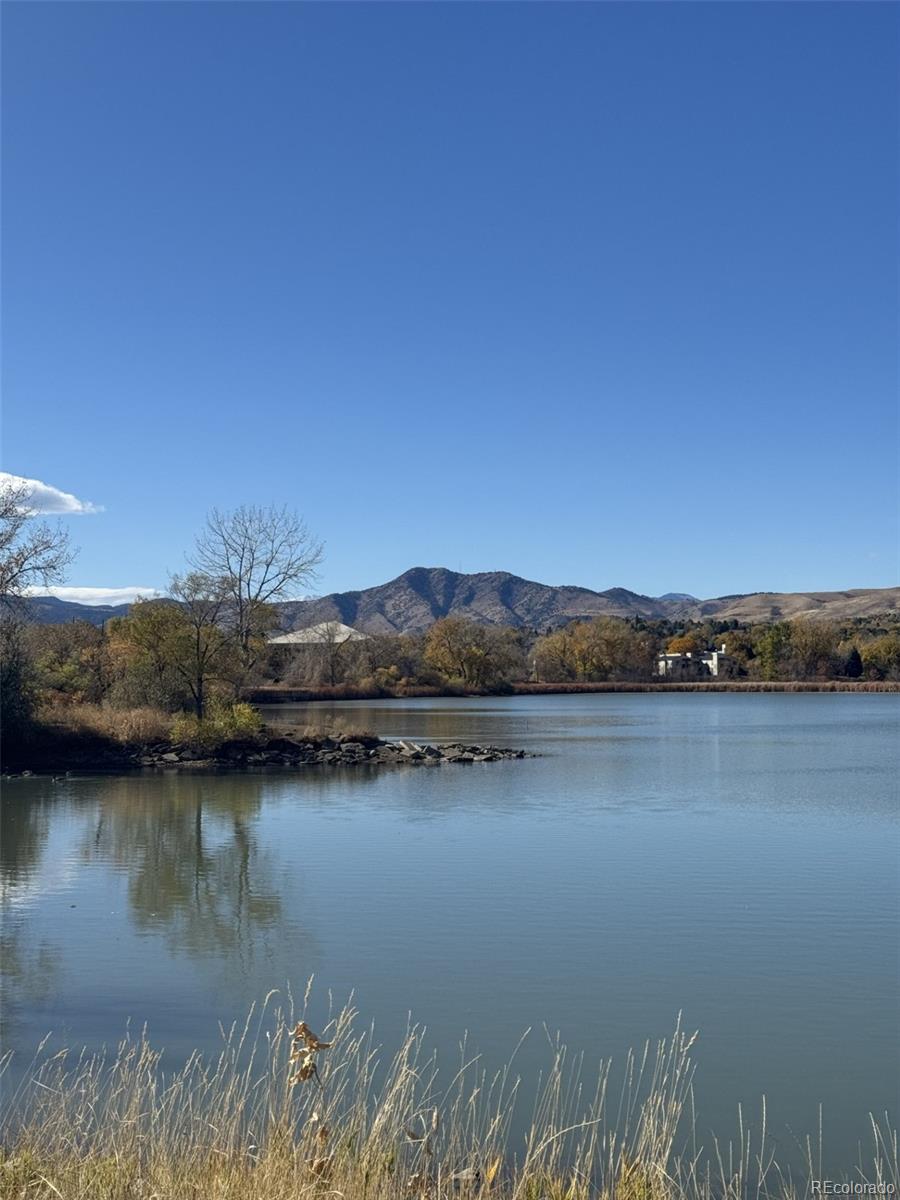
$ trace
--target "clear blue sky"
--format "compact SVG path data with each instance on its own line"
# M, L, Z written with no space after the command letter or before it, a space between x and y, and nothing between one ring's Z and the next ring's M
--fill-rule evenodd
M163 585L212 506L276 502L296 506L328 547L319 592L376 585L415 565L514 572L546 582L714 595L748 590L888 586L897 583L898 5L883 4L556 4L20 3L3 3L4 469L69 492L104 511L66 518L81 552L69 582L88 586Z

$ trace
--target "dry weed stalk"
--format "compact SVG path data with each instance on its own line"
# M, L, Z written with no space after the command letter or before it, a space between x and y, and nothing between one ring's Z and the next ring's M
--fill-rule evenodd
M145 1036L125 1040L112 1054L91 1056L42 1045L21 1086L9 1096L0 1137L0 1199L5 1200L289 1200L304 1197L341 1200L601 1200L803 1200L809 1193L773 1162L765 1121L755 1142L742 1124L738 1146L697 1148L691 1112L692 1039L677 1026L672 1037L628 1058L621 1090L611 1088L609 1063L602 1064L590 1090L584 1089L584 1061L551 1040L549 1069L538 1083L530 1128L521 1143L510 1134L523 1115L521 1089L510 1064L490 1075L463 1040L458 1070L444 1083L419 1027L410 1027L393 1060L382 1061L371 1028L358 1034L352 1007L326 1016L323 1039L307 1024L308 990L298 1013L289 995L284 1012L274 1007L271 995L240 1024L224 1031L219 1053L209 1058L194 1053L180 1071L168 1074ZM853 1173L853 1180L900 1187L896 1136L886 1119L872 1122L873 1155ZM809 1144L808 1174L821 1169Z

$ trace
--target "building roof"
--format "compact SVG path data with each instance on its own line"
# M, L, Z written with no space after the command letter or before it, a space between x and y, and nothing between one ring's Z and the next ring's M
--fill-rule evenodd
M360 631L337 621L320 623L316 625L286 633L270 636L267 640L269 645L326 645L342 644L348 641L366 640L368 636Z

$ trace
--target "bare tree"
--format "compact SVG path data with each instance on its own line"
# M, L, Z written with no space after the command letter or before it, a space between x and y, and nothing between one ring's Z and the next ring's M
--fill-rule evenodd
M332 686L339 682L344 656L344 648L355 639L352 631L346 631L340 622L332 621L323 624L320 628L320 635L317 646L320 669L327 682Z
M173 576L170 582L170 594L178 603L179 618L174 627L167 631L165 652L172 665L189 690L197 719L205 716L209 680L227 673L228 657L234 646L234 638L223 626L223 613L229 601L229 594L221 581L212 580L203 573L195 572L184 576Z
M270 604L292 597L299 588L316 578L316 568L322 559L323 545L312 537L301 517L285 507L242 506L230 512L211 511L189 562L195 570L212 579L221 581L229 599L242 665L247 671L258 657L253 639L273 623Z
M26 483L4 485L0 490L0 604L7 608L11 607L34 585L48 586L61 580L74 555L69 543L68 534L59 526L52 526L44 522L33 523L34 512L29 507L30 491Z

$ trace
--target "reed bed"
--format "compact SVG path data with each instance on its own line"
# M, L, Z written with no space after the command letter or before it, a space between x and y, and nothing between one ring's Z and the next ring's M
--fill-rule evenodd
M697 1146L691 1109L693 1039L677 1024L671 1037L629 1056L614 1088L609 1062L586 1082L582 1060L551 1043L549 1064L531 1097L524 1096L513 1063L489 1075L462 1041L459 1063L445 1076L427 1050L423 1030L412 1026L395 1054L386 1060L376 1046L372 1028L357 1032L355 1011L347 1006L325 1020L318 1034L306 1023L309 990L300 1005L276 1003L272 994L243 1023L222 1032L222 1050L210 1059L194 1053L182 1069L169 1075L145 1036L126 1039L108 1056L40 1048L23 1082L6 1103L0 1146L0 1197L21 1200L281 1200L300 1197L345 1200L634 1200L793 1200L809 1194L809 1181L798 1183L769 1157L764 1127L756 1140L743 1127L738 1147ZM873 1121L871 1159L852 1176L889 1196L899 1183L896 1133ZM525 1139L510 1137L513 1113L526 1103L532 1111ZM805 1175L816 1177L818 1148L809 1142Z
M501 695L545 695L599 693L717 692L758 693L804 693L809 692L900 693L900 681L814 680L810 681L723 680L706 682L611 681L605 682L542 682L526 681L510 683L494 689L469 689L447 686L412 685L401 688L381 687L366 688L349 685L324 686L316 688L300 688L277 684L248 688L243 697L252 704L303 703L319 701L424 698Z
M55 703L45 704L37 714L40 723L64 734L99 737L124 745L139 744L167 740L171 733L173 719L171 715L149 706L126 709L119 709L104 705L85 703Z

